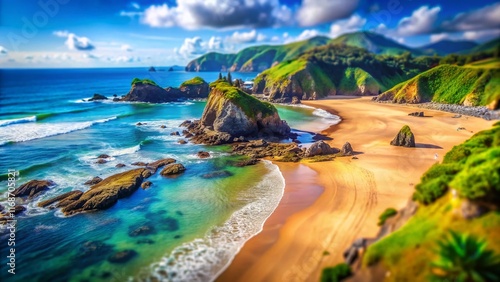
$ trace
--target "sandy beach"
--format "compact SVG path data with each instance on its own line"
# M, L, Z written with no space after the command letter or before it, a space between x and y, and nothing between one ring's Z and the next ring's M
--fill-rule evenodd
M286 180L285 194L277 209L265 223L263 231L248 241L226 271L216 281L318 281L323 268L343 262L342 253L357 237L374 237L378 231L378 216L388 207L399 209L405 206L421 176L435 161L440 161L448 150L467 139L477 132L491 127L496 122L470 117L452 118L455 114L392 104L382 104L371 102L371 97L336 97L323 100L302 102L307 105L323 109L340 116L343 122L322 132L334 139L326 142L339 149L345 142L350 142L358 158L344 157L328 162L301 164L278 164ZM408 124L415 135L417 148L394 147L388 144L403 126ZM424 110L426 117L412 117L407 113ZM460 127L466 130L456 130Z

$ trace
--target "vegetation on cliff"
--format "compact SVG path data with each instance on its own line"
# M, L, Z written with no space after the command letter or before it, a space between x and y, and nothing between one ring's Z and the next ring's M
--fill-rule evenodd
M422 73L407 81L401 83L380 95L376 100L383 101L390 101L398 103L405 103L436 102L450 104L460 104L468 106L492 105L493 110L498 107L498 100L500 100L500 69L496 69L462 66L442 65Z
M183 82L180 86L180 87L191 86L200 85L206 83L206 81L202 78L198 76L197 76L193 78Z
M330 38L318 36L304 41L296 42L284 45L267 45L248 47L235 54L222 54L213 52L204 55L190 62L186 67L186 71L224 71L228 70L233 71L262 71L269 68L275 63L294 58L306 51L314 47L324 45L328 43Z
M209 86L214 87L213 91L219 93L223 99L219 99L216 101L222 102L225 100L229 100L242 109L248 117L255 118L256 113L262 113L262 117L265 117L273 115L277 113L277 109L270 103L259 100L252 96L247 94L238 88L230 85L227 81L217 81Z
M137 84L148 84L156 86L159 86L152 80L148 79L144 79L134 78L131 83L132 87L133 86Z
M326 46L318 47L306 52L296 59L283 62L270 69L263 72L255 79L254 93L269 93L271 99L285 98L289 100L294 96L304 99L311 98L315 92L317 97L323 97L336 94L353 95L376 95L413 76L437 64L439 58L429 57L413 58L409 52L398 56L378 55L371 53L364 49L342 45L328 45Z
M490 277L483 281L494 281L500 274L489 271L500 266L498 255L492 255L500 253L500 242L497 237L500 232L500 215L498 211L500 200L500 122L489 129L478 133L462 144L455 147L446 154L442 163L434 165L423 176L417 187L413 199L423 204L403 227L369 246L363 258L364 267L377 264L391 273L390 280L397 281L411 279L417 281L433 279L457 279L475 272L478 277ZM453 248L463 248L456 251L475 255L463 257L448 255ZM486 265L485 257L495 259L487 261L492 267ZM469 242L466 246L462 246L465 241Z

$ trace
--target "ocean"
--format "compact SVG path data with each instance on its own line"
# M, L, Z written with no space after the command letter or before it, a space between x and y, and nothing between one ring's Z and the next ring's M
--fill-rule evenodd
M176 281L212 281L228 265L245 242L260 231L265 221L277 206L283 194L285 181L276 165L266 161L254 166L239 168L228 165L236 157L229 155L227 146L214 147L190 144L178 145L179 136L171 136L170 132L183 131L179 126L184 120L201 118L205 101L189 101L163 104L100 102L86 102L95 92L109 97L125 95L129 91L132 78L150 78L163 87L180 85L184 81L198 75L209 81L217 79L219 73L148 72L146 68L116 68L112 69L30 69L0 70L0 205L7 206L8 169L19 171L16 187L32 179L49 179L58 184L33 201L26 203L27 211L16 216L17 223L15 235L15 276L7 272L10 248L7 243L11 235L5 227L0 228L0 281L149 281L154 279ZM108 210L65 217L61 212L38 207L36 203L69 191L90 189L83 183L97 176L102 178L134 168L131 163L139 161L146 163L169 157L174 158L188 169L177 178L163 178L158 173L149 178L154 185L146 190L140 189L131 196L120 200ZM279 113L300 136L299 140L306 144L312 142L311 135L307 130L317 131L339 122L339 118L324 111L307 107L278 106ZM113 253L131 249L137 254L125 263L112 263L108 259ZM227 171L227 177L207 179L203 175L217 171ZM152 230L149 235L135 236L132 231L145 226ZM97 164L96 159L99 154L107 154L112 157L106 164ZM233 73L233 78L255 77L257 73ZM211 158L199 159L195 153L202 150L210 152ZM115 168L118 163L127 164L122 168ZM145 125L137 126L138 121Z

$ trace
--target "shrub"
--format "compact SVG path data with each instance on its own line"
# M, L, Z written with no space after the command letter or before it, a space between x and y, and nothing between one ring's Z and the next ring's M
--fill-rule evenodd
M396 210L393 208L387 208L379 217L379 219L378 226L382 226L388 218L395 216L397 214L397 210Z
M414 194L413 195L413 200L417 201L423 204L427 205L432 203L446 193L448 189L448 182L450 181L450 177L446 176L441 176L425 182L419 183L421 184L416 185Z
M346 278L350 276L352 273L349 265L345 264L344 262L333 267L330 267L323 269L321 277L321 282L336 282L341 281Z
M484 152L476 156L472 156L466 163L466 168L459 173L457 175L450 184L450 186L456 189L460 196L473 200L480 200L489 201L493 203L499 203L500 199L500 148L496 147Z
M447 239L438 242L439 247L437 251L438 259L432 265L436 270L433 274L433 278L438 281L445 279L448 281L500 281L500 256L496 255L493 251L486 249L487 245L486 241L480 240L465 234L459 234L451 231Z

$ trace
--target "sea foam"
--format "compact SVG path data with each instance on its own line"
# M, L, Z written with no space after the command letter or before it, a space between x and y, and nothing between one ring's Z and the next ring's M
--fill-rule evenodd
M27 123L32 122L36 122L37 119L36 116L31 116L29 117L20 118L16 119L0 120L0 127L14 124Z
M151 265L146 277L140 278L144 281L148 281L153 277L161 281L213 281L227 268L246 241L261 232L265 222L278 205L284 193L285 181L277 166L268 161L264 161L264 165L269 169L269 173L258 183L253 187L251 195L245 195L243 200L249 203L233 214L227 222L208 231L204 238L199 238L181 245L176 248L167 256L160 261Z
M107 122L116 119L116 117L109 118L92 121L82 122L72 122L50 123L36 123L32 122L26 123L17 123L6 126L0 132L0 146L10 142L23 142L53 136L64 134L84 129L93 126L93 125Z

